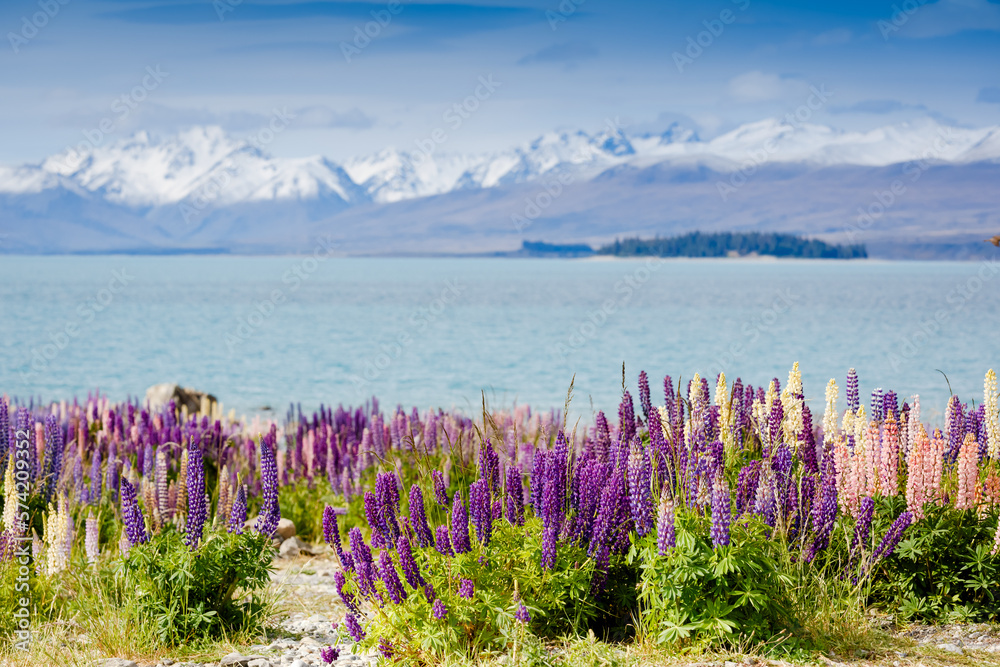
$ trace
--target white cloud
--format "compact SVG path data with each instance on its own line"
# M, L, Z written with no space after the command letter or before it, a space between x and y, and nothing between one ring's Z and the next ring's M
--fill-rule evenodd
M894 25L899 25L899 35L914 38L925 38L945 36L968 30L983 30L996 31L1000 30L1000 5L983 0L940 0L939 2L923 4L909 14L900 6L901 10L887 19Z
M798 80L755 70L737 76L730 80L728 86L729 95L738 102L751 103L779 100L800 94L807 89L806 85Z

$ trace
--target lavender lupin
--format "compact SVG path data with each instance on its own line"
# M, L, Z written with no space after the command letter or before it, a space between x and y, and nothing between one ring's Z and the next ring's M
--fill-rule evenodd
M870 568L874 567L881 559L891 556L897 546L902 539L906 530L911 524L913 520L913 514L907 511L902 513L893 523L888 530L877 548L874 552L871 559Z
M273 429L260 440L260 471L263 494L263 502L261 508L261 512L255 525L256 530L261 534L269 536L273 535L276 530L281 517L278 499L278 476L276 454L274 449L275 431Z
M243 528L247 519L246 486L241 484L238 489L230 513L228 525L228 532L234 534L242 534Z
M409 494L409 507L411 520L417 541L421 548L425 548L433 545L434 538L427 520L422 490L415 484L411 486Z
M489 500L489 492L486 479L480 479L470 485L470 510L472 521L475 527L478 539L484 546L489 544L492 533L492 512Z
M338 522L335 510L332 506L326 505L324 509L323 520L324 540L335 549L342 566L347 567L342 545Z
M510 466L506 472L506 512L505 514L507 521L513 525L520 526L524 526L524 506L522 480L520 467L516 466Z
M389 543L388 529L386 528L376 495L370 491L366 491L364 495L364 508L365 516L371 530L372 540L372 546L379 549L388 547Z
M451 521L451 539L454 550L457 554L465 553L471 550L469 531L469 517L459 492L456 491L453 499Z
M857 374L854 368L850 368L848 372L846 386L846 395L848 408L856 413L860 405L860 400Z
M447 615L447 608L440 599L436 599L432 607L432 611L433 617L437 620L443 620Z
M356 613L360 613L355 597L350 593L344 590L344 587L346 583L346 578L342 570L337 570L334 575L335 586L339 596L349 611Z
M207 515L207 509L205 505L205 482L203 457L200 444L193 438L188 450L187 489L188 487L188 512L185 543L193 550L197 548L200 542Z
M146 532L144 516L138 506L136 489L127 479L123 479L121 492L123 520L125 525L125 532L129 543L133 546L145 543L148 538Z
M432 477L435 494L435 499L442 508L447 510L449 506L447 487L444 481L443 473L437 469L432 472Z
M714 548L729 546L730 541L731 504L729 487L720 472L715 479L712 490L712 524L710 533Z
M360 625L354 614L348 613L345 618L345 622L344 623L347 630L350 635L355 642L360 642L364 640L366 636L366 634Z
M528 625L531 621L531 617L529 612L527 608L523 603L519 603L516 611L514 615L515 619L523 624Z
M676 532L674 504L665 488L660 498L657 526L657 547L660 555L668 555L670 550L676 546Z
M629 457L628 474L629 495L631 511L636 531L639 536L644 536L652 530L653 526L652 492L651 487L651 464L648 452L637 435L633 442L633 447Z
M379 571L380 577L385 585L388 594L393 603L400 604L407 598L407 594L400 580L393 560L389 551L384 550L379 553Z
M400 563L402 567L406 581L415 590L424 587L427 583L422 576L413 555L410 542L405 536L401 536L397 541L396 547L400 557Z
M460 582L458 591L458 595L463 598L470 599L473 597L475 589L474 582L469 579L463 578Z
M441 525L437 527L435 534L435 549L444 556L451 557L455 555L450 543L448 529L447 525Z

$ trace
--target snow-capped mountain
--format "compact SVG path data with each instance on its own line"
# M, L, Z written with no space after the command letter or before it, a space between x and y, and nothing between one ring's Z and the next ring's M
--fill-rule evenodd
M852 209L870 204L872 174L902 172L906 164L918 161L920 175L933 168L943 191L911 212L915 196L887 213L878 233L889 234L894 216L929 220L936 203L955 202L946 188L964 178L990 180L1000 159L1000 127L972 129L946 126L929 119L862 132L848 132L817 125L768 119L741 126L707 141L677 123L660 134L630 134L611 123L600 132L554 131L510 149L472 155L387 149L338 164L322 157L277 158L245 140L234 140L218 127L195 127L164 138L141 132L119 142L79 152L68 150L36 164L0 168L0 230L10 237L0 250L40 252L217 249L254 252L298 250L322 225L365 223L351 234L371 234L379 251L391 252L398 235L383 233L382 223L417 228L413 215L447 217L452 227L493 225L487 250L519 242L509 221L515 213L528 217L540 232L546 219L583 220L603 210L600 232L573 227L576 241L640 231L622 226L629 220L648 219L647 225L676 216L688 227L765 228L781 224L783 229L823 232L858 214ZM818 191L795 203L811 207L798 213L772 205L783 200L790 175L818 172L825 178L856 183L857 194L832 198L842 210L834 211ZM532 217L525 212L524 199L559 180L570 193ZM988 198L962 214L984 226L996 219L995 183L973 192ZM736 200L717 211L717 184L736 182L736 170L753 177L754 187L744 189ZM465 252L476 247L471 240L460 248ZM826 222L817 229L819 211Z
M159 140L142 131L123 141L86 152L64 151L37 164L0 169L0 192L26 194L57 187L79 188L114 204L136 208L164 206L198 198L209 199L214 207L253 202L337 198L350 205L366 202L387 203L469 189L480 189L529 182L568 172L584 180L625 163L644 167L654 163L707 164L724 172L763 162L829 165L881 166L925 159L946 164L1000 159L1000 127L977 129L946 127L932 120L881 128L867 132L843 132L821 126L768 119L742 126L710 140L701 142L691 131L674 126L663 134L631 137L616 127L592 135L581 131L549 132L524 145L489 154L467 155L399 151L391 148L348 160L341 166L318 156L292 159L272 157L248 142L230 138L219 127L196 127Z

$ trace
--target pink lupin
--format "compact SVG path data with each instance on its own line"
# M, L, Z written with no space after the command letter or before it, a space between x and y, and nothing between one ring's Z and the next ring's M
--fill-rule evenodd
M919 425L912 443L907 460L907 478L906 487L907 509L914 515L914 519L918 520L924 517L923 506L927 499L927 480L925 476L928 470L924 460L930 456L931 444L923 427Z
M958 487L955 499L955 506L959 509L974 509L976 505L976 490L978 479L978 444L972 433L966 435L959 453L957 465Z
M882 438L882 444L880 452L880 470L881 476L880 481L883 494L889 497L897 495L899 491L898 470L900 443L898 425L893 414L890 411L883 425Z

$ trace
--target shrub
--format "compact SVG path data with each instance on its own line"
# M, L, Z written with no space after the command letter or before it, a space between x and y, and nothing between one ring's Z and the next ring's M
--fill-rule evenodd
M953 507L927 504L925 517L912 525L892 556L882 562L882 571L872 584L872 600L907 618L941 622L995 622L1000 620L1000 555L991 555L997 523L996 513L989 520L981 520L974 510L958 510ZM898 502L885 502L886 507L897 506Z
M639 561L639 620L641 633L657 643L673 643L688 639L710 641L730 636L768 638L793 627L789 592L794 582L793 577L784 570L778 549L783 547L767 537L767 526L754 517L733 524L731 544L715 546L709 538L709 519L692 513L679 513L676 531L676 546L667 548L664 555L657 548L657 534L653 532L638 540L629 555L630 559Z
M251 635L261 632L269 610L263 592L269 581L273 551L270 539L255 532L240 534L212 533L197 550L191 550L185 543L183 534L170 530L152 536L148 542L134 546L120 561L116 575L124 603L133 607L141 622L152 624L162 643L174 645L196 638L217 638L236 635Z

